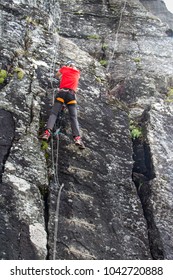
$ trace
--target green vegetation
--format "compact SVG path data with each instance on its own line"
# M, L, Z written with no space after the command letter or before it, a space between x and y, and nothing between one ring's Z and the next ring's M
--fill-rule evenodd
M168 92L167 95L169 96L173 96L173 88L168 88Z
M35 25L36 26L38 24L37 21L32 18L33 17L27 16L26 18L26 22L29 24Z
M7 76L7 71L2 69L0 71L0 77L4 78L4 80Z
M142 135L141 129L138 127L134 128L131 130L131 135L132 139L135 139L141 137Z
M101 81L102 83L101 78L97 77L95 78L98 83L101 83Z
M105 78L104 78L100 76L96 76L95 74L95 79L98 83L102 83L106 81Z
M102 66L107 66L108 62L107 60L101 60L99 61Z
M0 84L3 84L4 82L4 78L0 77Z
M45 121L42 119L40 119L39 124L40 129L43 129L45 126Z
M42 141L41 145L41 149L44 151L48 149L48 143L46 141Z
M108 48L108 44L104 43L103 42L102 49L102 50L106 50Z
M168 88L167 96L166 101L169 102L173 102L173 88Z
M137 58L133 58L133 60L136 64L137 71L138 70L142 70L141 58L139 57L135 57Z
M142 137L142 130L140 126L132 120L130 122L130 131L131 137L134 141L134 139L138 139L138 138Z
M15 73L16 71L18 79L22 80L25 74L24 70L18 67L17 66L14 70Z
M141 62L141 58L137 57L132 60L135 60L133 61L137 63Z
M49 155L48 150L49 146L47 142L43 140L41 143L41 148L44 152L44 154L46 161L49 159Z
M100 36L96 34L90 34L92 35L88 35L87 38L90 39L97 39L95 40L100 39Z
M3 84L5 80L7 77L7 71L3 69L0 69L0 84Z

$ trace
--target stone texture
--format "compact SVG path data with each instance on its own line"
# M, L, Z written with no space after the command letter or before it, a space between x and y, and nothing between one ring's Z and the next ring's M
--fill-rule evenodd
M172 170L172 147L171 136L173 72L172 67L172 39L170 35L171 25L159 12L163 1L89 1L38 1L15 0L11 1L0 1L1 69L7 70L8 76L0 86L0 127L2 132L0 140L1 187L0 198L1 216L0 259L173 259L172 236L172 190L171 186ZM55 139L44 151L38 138L38 131L42 129L47 118L58 83L54 78L55 71L68 59L74 59L81 72L78 96L79 121L86 148L83 152L73 145L67 111L63 115L61 132L58 142L58 152ZM132 138L131 124L142 131L142 137ZM52 164L58 154L58 169ZM165 9L165 14L171 16ZM59 191L63 183L64 187ZM59 199L57 208L58 193ZM56 208L57 216L55 221Z
M149 0L140 0L140 1L145 7L148 11L154 15L155 15L160 18L160 19L168 24L168 28L170 36L173 36L172 32L171 31L173 27L173 17L172 13L167 10L164 0L163 1L161 0L160 1L158 0L157 1L153 0L147 1Z

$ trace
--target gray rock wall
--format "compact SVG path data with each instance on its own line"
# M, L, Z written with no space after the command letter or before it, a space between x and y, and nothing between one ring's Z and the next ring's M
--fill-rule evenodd
M172 29L173 27L173 16L171 12L167 10L167 8L164 1L160 0L149 0L151 1L145 0L140 0L141 3L145 6L148 11L160 18L160 19L168 24L168 30L169 28ZM170 36L172 36L173 35L170 29Z
M15 0L0 2L1 50L1 69L6 70L8 75L0 85L0 115L2 136L0 140L1 192L1 220L0 251L1 259L173 259L172 238L172 188L171 184L172 170L172 148L171 136L173 72L172 67L172 38L168 33L169 25L161 18L146 9L145 1L83 1L56 1L34 1ZM81 72L81 78L77 95L80 127L86 148L83 152L74 146L66 110L62 121L62 129L58 143L58 153L55 140L44 148L38 138L38 134L46 122L58 84L54 79L55 71L68 59L74 59ZM58 194L62 184L59 207L58 222L55 218ZM58 154L57 177L52 163ZM139 137L135 136L139 132Z

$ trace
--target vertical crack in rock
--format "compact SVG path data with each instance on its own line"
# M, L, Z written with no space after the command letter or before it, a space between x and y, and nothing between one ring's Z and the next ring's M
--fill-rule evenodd
M49 246L48 242L49 238L49 231L48 227L49 219L49 191L47 190L44 195L44 214L45 224L45 228L47 235L47 254L46 259L48 260L50 259Z
M47 236L47 242L46 246L47 250L46 258L44 259L48 260L50 259L50 255L49 240L49 215L50 217L49 210L49 196L50 196L48 187L44 186L42 189L41 187L39 188L41 195L44 206L44 225Z
M33 81L32 78L29 86L29 94L31 97L31 101L30 114L30 118L29 127L32 123L34 118L34 108L33 110L34 105L34 101L35 97L33 93L32 92L32 83Z
M146 140L146 135L145 123L146 119L142 120L142 122L144 125L142 128L143 132L143 136L138 138L133 139L133 155L134 163L132 175L132 178L136 186L139 197L143 208L144 216L146 220L148 228L148 235L150 247L151 254L154 259L164 259L163 247L159 232L156 225L153 213L153 207L151 201L152 191L150 181L154 179L155 175L154 170L150 148Z
M44 205L44 223L45 229L47 236L47 245L46 243L47 253L45 259L48 260L50 259L50 255L49 240L49 214L50 216L49 211L49 189L47 188L43 188L45 189L40 189L40 191Z
M50 186L49 177L49 168L51 164L50 159L50 152L47 145L44 146L43 140L41 144L42 145L42 149L44 152L45 159L46 161L48 181L48 186L43 188L40 188L40 191L44 205L44 217L45 229L47 236L47 243L46 248L47 246L47 251L46 260L49 260L50 258L50 254L49 237L50 236L49 229L49 221L50 211L49 207L50 203L50 195L49 184ZM42 131L43 127L42 128L43 122L43 117L41 112L40 117L40 124L39 131ZM48 112L44 112L46 116ZM43 108L42 109L43 111Z
M0 140L0 182L2 182L2 174L4 171L4 166L7 159L9 155L10 151L13 141L15 130L15 125L12 114L11 113L4 110L0 110L0 129L1 133Z

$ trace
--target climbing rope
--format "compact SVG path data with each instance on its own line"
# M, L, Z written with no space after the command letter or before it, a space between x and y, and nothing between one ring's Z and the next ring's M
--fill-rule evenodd
M58 173L58 168L59 150L59 136L61 127L61 123L60 125L56 130L54 134L54 135L56 138L56 159L54 164L54 153L53 151L53 156L54 174L54 183L57 188L59 188L56 205L54 225L54 234L53 251L53 260L57 259L56 258L57 238L58 234L58 230L59 216L60 202L61 192L64 186L63 182L61 185L60 185ZM53 138L52 136L52 140L53 142Z
M114 45L113 50L111 56L109 60L109 62L106 68L107 72L109 70L111 62L112 62L115 52L116 49L118 44L118 38L119 32L121 25L123 14L126 8L127 0L124 0L124 3L120 13L120 17L117 30L115 37Z
M57 140L56 143L56 161L55 158L54 143L53 136L51 141L52 159L52 166L54 177L54 182L55 186L58 190L59 187L57 198L55 214L54 234L53 251L53 260L55 260L56 259L57 243L58 230L59 218L60 202L62 190L64 186L64 183L60 184L59 179L58 172L58 168L59 148L59 135L61 127L61 124L60 127L56 129L55 134ZM118 39L119 31L121 26L122 18L125 8L126 8L127 0L125 0L124 3L123 7L120 14L120 18L116 34L115 39L115 41L113 51L109 60L108 66L107 67L107 71L109 70L110 64L111 63L115 53L116 48L118 43ZM55 67L56 55L57 55L55 51L55 53L52 65L52 71L54 74ZM53 79L50 71L50 78L52 89L53 87ZM53 91L53 99L52 104L54 104L54 100L55 98L54 93L54 89Z
M60 202L61 192L64 186L63 182L60 186L58 194L56 206L55 219L54 234L54 239L53 254L53 260L57 259L56 258L56 254L57 242L58 231L59 217Z
M58 228L59 214L60 202L61 192L64 186L64 183L60 184L59 180L58 171L59 148L59 137L61 126L61 122L59 122L59 126L55 128L55 132L53 136L55 137L56 137L56 147L53 146L55 146L54 139L52 136L51 141L51 157L52 167L54 188L59 191L58 192L56 206L55 213L54 232L53 253L53 260L57 259L56 258L56 248L57 242ZM55 73L56 69L55 70L56 66L57 56L58 52L57 49L59 45L59 36L56 31L57 29L57 24L55 24L55 18L57 18L57 15L55 9L53 8L51 12L52 12L52 21L53 19L52 28L52 33L54 36L54 46L53 55L51 61L49 76L50 83L52 90L52 106L54 105L55 95L56 89L54 88L53 81L54 79L52 75ZM60 13L59 18L58 26L60 25L60 21L61 15ZM55 151L56 148L56 153Z
M51 87L53 91L52 96L52 107L54 104L55 96L55 92L56 90L53 85L53 80L52 73L55 73L55 68L57 56L57 53L54 49L55 53L52 60L53 62L50 68L49 76Z
M53 6L51 7L52 21L53 21L51 30L53 35L54 47L53 52L54 52L53 56L51 60L52 63L50 67L49 77L51 85L52 91L53 89L52 100L52 105L54 104L55 94L55 90L53 84L53 79L52 74L55 73L56 67L57 56L58 52L57 49L59 46L59 34L58 36L56 29L57 31L57 26L60 27L60 21L61 19L60 6L58 10L59 10L58 24L55 23L57 16L54 1L53 2ZM58 2L55 4L59 6Z
M54 184L57 190L59 188L58 192L56 205L55 214L54 234L53 251L53 260L57 259L56 258L57 239L58 234L58 230L59 216L60 202L61 192L64 186L64 183L60 184L59 179L58 170L59 152L59 137L61 128L62 114L62 113L64 109L61 109L63 110L59 113L58 120L58 126L55 130L54 135L56 138L56 160L55 158L54 143L53 136L52 139L52 160L53 168L54 180Z

